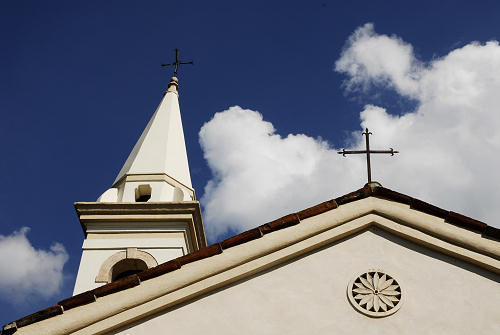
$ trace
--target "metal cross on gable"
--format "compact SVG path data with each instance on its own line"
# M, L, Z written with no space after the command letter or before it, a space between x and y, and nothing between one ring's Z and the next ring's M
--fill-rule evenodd
M190 64L194 64L194 62L193 61L187 62L181 62L179 59L179 49L176 48L175 50L176 54L175 62L167 64L161 64L162 67L169 66L175 66L174 71L174 77L178 76L177 75L178 67L181 65Z
M368 183L371 183L371 173L370 154L391 154L392 157L395 153L399 153L398 151L394 151L392 147L390 150L370 150L369 141L369 135L373 135L372 134L366 127L365 132L361 133L366 136L366 150L345 151L347 150L343 149L343 150L338 152L338 154L342 154L344 157L349 154L366 154L367 167L368 179Z

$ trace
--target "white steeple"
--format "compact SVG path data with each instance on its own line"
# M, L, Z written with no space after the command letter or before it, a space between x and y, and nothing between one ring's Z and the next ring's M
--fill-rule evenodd
M178 81L177 77L172 77L165 95L116 178L111 188L97 200L103 202L124 202L147 201L171 201L194 200L195 196L192 188L182 124L177 91Z
M175 75L171 80L163 99L133 149L110 189L103 193L96 202L76 202L75 206L85 237L82 249L82 255L74 290L74 295L100 286L200 249L206 245L200 206L192 189L177 92L178 81Z

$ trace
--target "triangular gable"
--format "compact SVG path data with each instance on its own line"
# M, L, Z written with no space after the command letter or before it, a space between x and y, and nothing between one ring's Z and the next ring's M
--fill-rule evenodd
M367 186L359 190L268 223L192 253L143 272L61 301L57 305L19 320L3 329L5 333L17 328L19 334L59 331L87 334L109 331L130 322L175 305L220 287L249 276L374 226L415 243L476 265L495 273L500 273L500 255L499 230L476 220L434 206L379 186Z
M474 334L497 334L500 326L495 322L499 315L496 308L494 292L498 292L500 277L476 266L408 241L373 225L368 228L305 253L271 267L266 267L251 276L243 275L243 279L226 283L221 287L141 318L112 331L107 335L153 334L167 332L174 334L196 335L201 331L205 334L239 334L387 334ZM377 286L388 305L380 299L376 301L377 306L360 305L350 299L370 288L355 280L360 275L364 275L369 271L371 278L378 277ZM245 266L236 266L232 276L237 277L245 270ZM358 289L355 294L345 295L354 289ZM208 279L196 284L210 283ZM360 287L354 286L355 281Z

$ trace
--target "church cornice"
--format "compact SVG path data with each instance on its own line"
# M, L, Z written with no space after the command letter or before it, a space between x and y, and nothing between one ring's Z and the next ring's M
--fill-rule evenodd
M175 223L184 223L188 225L189 232L193 238L193 247L194 251L198 250L206 246L206 242L202 218L200 205L198 201L183 201L181 202L147 202L141 203L87 202L78 202L74 203L75 208L84 234L87 235L88 225L107 224L115 222L120 222L120 227L124 228L135 225L142 222L157 222L157 226L161 223L166 225L170 222Z

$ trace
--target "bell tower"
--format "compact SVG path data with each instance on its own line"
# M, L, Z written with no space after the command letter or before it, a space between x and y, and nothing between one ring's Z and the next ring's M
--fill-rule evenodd
M174 76L171 80L161 102L134 147L111 187L102 194L96 202L76 202L75 206L85 237L82 248L82 256L73 293L78 294L194 251L206 246L206 242L199 203L192 188L178 98L178 79Z

